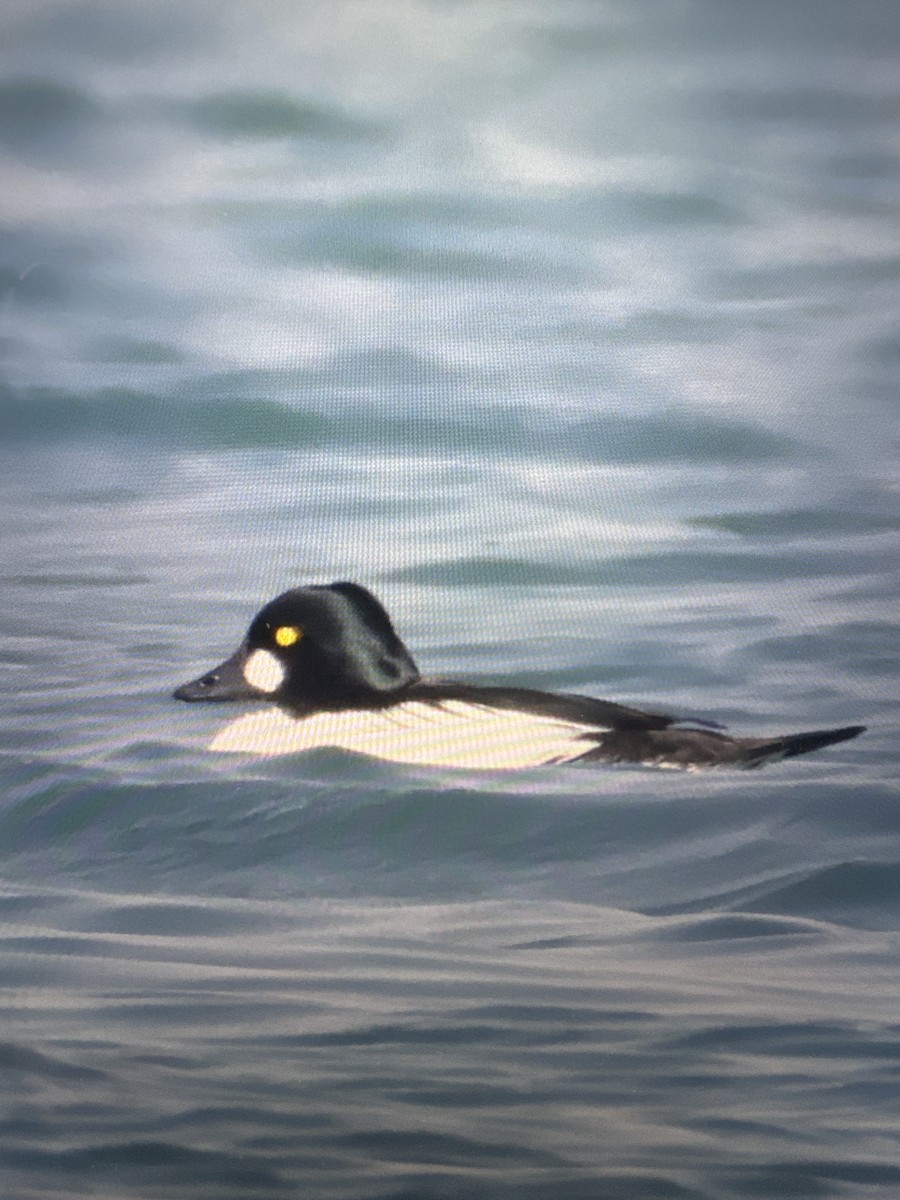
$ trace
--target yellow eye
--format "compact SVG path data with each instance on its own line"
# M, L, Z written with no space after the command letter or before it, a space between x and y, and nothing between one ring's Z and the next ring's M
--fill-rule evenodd
M302 635L302 630L296 626L281 626L276 629L274 633L274 638L277 644L282 647L288 647L299 641Z

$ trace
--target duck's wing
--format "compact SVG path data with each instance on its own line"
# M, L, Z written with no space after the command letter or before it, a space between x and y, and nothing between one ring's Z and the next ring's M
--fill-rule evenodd
M721 766L754 769L785 759L808 753L838 742L854 738L866 730L863 725L763 738L737 738L711 730L688 728L670 728L662 730L617 730L599 736L595 745L575 761L587 763L628 764L696 770Z
M408 695L428 705L449 707L458 713L471 706L472 711L503 713L520 718L523 738L543 722L552 722L565 737L565 747L546 761L642 765L693 770L725 766L753 769L858 736L866 727L854 726L769 737L740 738L730 736L710 722L645 711L581 695L548 693L516 687L485 687L450 681L427 679L413 686Z
M404 699L417 700L438 706L449 701L550 719L592 729L598 732L664 730L680 722L682 717L636 709L613 702L571 693L554 694L527 688L499 686L484 686L452 680L424 678L404 691Z

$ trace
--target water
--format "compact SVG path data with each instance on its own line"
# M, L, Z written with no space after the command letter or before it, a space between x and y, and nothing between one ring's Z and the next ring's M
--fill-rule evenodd
M484 1196L608 1200L727 1200L898 1195L900 812L896 779L898 531L895 400L900 378L900 19L893 3L381 4L30 3L5 6L0 88L3 589L0 595L0 914L0 1172L10 1199L306 1196L340 1200L474 1200ZM552 768L497 775L403 768L329 752L253 763L205 753L223 710L175 704L170 689L230 653L255 609L288 585L352 578L376 591L427 672L583 692L727 722L737 732L762 733L866 722L865 737L753 775Z

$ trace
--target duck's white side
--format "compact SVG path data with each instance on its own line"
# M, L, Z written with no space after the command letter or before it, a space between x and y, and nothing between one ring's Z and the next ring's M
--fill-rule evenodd
M299 718L274 708L253 712L228 723L214 737L209 748L217 752L235 752L266 756L290 754L318 748L335 748L405 764L474 769L512 769L572 761L584 755L593 743L584 739L602 732L595 726L576 724L537 715L448 700L436 705L417 701L402 702L385 709L322 712Z

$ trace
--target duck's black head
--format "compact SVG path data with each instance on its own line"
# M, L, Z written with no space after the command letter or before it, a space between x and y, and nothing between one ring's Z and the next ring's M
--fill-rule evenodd
M184 701L222 701L244 699L269 699L297 713L382 704L420 677L414 661L396 633L384 608L368 590L350 582L291 589L274 599L257 614L237 652L210 672L177 688L173 696Z

